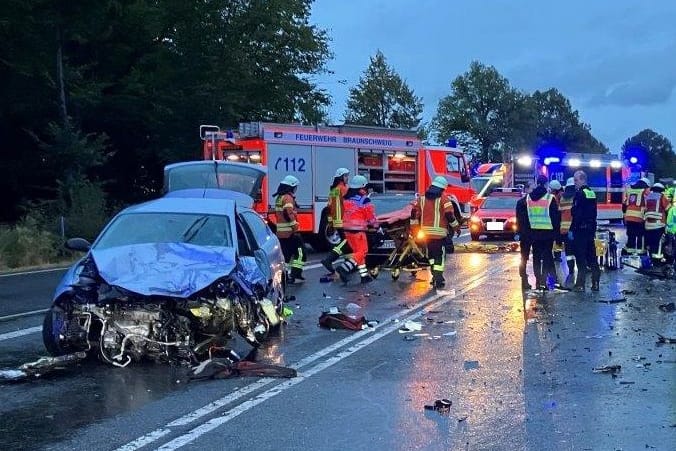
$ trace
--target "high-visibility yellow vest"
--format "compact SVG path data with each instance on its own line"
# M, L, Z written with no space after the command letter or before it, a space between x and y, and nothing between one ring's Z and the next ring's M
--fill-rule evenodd
M549 210L553 197L551 194L547 194L535 202L528 194L527 198L527 211L531 229L536 230L553 230L553 226L549 214Z

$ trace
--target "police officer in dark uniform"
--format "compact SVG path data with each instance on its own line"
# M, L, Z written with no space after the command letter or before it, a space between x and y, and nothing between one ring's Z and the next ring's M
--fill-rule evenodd
M578 268L578 272L574 290L581 292L585 290L585 283L587 267L591 268L592 276L592 282L591 287L592 291L599 291L600 271L596 255L595 242L597 211L597 202L595 193L587 186L587 174L582 171L575 171L574 176L574 182L577 189L573 201L572 212L572 221L568 237L572 241L574 253Z

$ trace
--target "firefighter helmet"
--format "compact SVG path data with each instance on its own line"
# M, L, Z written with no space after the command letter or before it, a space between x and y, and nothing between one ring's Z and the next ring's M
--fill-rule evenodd
M299 180L295 177L291 175L287 175L281 182L283 184L293 187L297 187L299 184Z
M448 186L448 180L443 176L436 176L431 185L442 189L446 189Z
M566 181L566 185L564 186L568 187L575 186L574 179L573 177L569 177Z
M360 175L356 175L350 180L349 184L349 188L356 189L358 189L365 188L368 183L368 181L365 176Z
M555 180L552 180L549 184L550 189L555 190L561 190L562 187L559 181Z
M639 180L642 181L649 187L651 186L651 182L650 181L647 177L644 177Z
M349 169L342 167L340 168L338 168L335 173L335 177L341 177L350 173Z

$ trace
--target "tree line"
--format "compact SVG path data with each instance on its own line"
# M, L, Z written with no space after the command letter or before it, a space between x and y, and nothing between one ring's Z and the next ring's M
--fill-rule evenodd
M0 222L13 222L30 212L38 222L61 215L84 236L93 236L112 209L160 194L162 169L166 163L200 158L198 125L210 123L234 127L241 121L300 122L308 125L327 121L331 97L318 82L332 56L328 32L310 22L312 0L69 0L6 0L0 14L0 153L0 188L4 199ZM557 146L567 150L601 154L609 150L591 134L590 126L582 122L566 97L555 89L525 93L514 88L494 67L474 62L467 72L452 80L449 94L440 101L433 121L422 124L423 101L388 63L382 52L377 52L350 94L344 118L348 123L415 129L426 139L443 142L452 135L479 161L500 161L518 149ZM633 147L659 145L668 161L673 152L667 139L649 134L632 142Z

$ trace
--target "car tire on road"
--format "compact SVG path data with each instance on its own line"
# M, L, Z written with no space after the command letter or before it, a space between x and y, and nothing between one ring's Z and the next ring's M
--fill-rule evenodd
M51 356L60 356L68 353L67 349L64 349L59 338L60 332L58 325L62 323L65 318L65 313L61 308L53 306L46 312L43 323L42 334L45 347ZM55 322L57 327L55 329Z
M475 234L473 233L469 236L471 236L471 240L474 241L479 241L480 234L479 236L479 234Z

